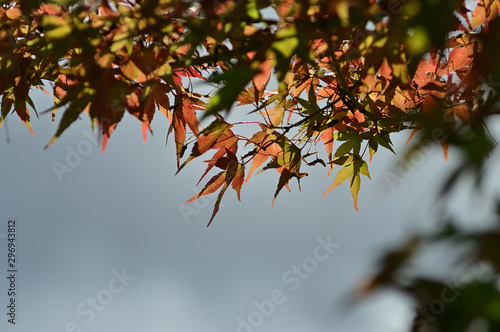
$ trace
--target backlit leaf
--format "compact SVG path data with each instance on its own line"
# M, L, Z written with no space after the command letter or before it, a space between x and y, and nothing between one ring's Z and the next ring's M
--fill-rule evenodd
M353 198L354 205L356 210L359 212L358 205L358 196L360 188L360 182L361 182L359 174L353 174L352 177L350 189L351 189L351 193Z
M226 171L222 171L210 179L205 186L201 191L186 202L187 203L189 203L200 197L213 193L225 183L227 173Z
M228 187L228 183L226 182L225 182L222 188L217 197L212 214L212 215L206 227L208 228L212 222L219 210L220 203L224 194Z
M280 179L279 177L278 185L273 198L272 204L273 206L277 197L277 196L283 187L289 182L293 175L293 173L289 171L286 167L282 166L284 167L281 170Z
M245 175L244 171L245 167L243 164L238 163L238 167L237 168L236 173L232 182L232 188L236 191L238 199L239 200L241 200L240 194L242 185L243 185L244 181Z
M333 183L332 184L325 192L322 197L323 198L329 192L334 188L340 185L346 180L353 175L354 169L353 164L350 164L340 169L335 178Z

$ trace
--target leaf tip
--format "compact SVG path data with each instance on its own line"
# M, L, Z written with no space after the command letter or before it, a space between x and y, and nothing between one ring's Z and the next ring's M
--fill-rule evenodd
M445 142L441 142L441 144L442 148L445 161L448 161L448 153L449 143Z
M44 149L47 149L50 145L54 144L53 143L57 138L57 136L53 136L49 142L45 145Z

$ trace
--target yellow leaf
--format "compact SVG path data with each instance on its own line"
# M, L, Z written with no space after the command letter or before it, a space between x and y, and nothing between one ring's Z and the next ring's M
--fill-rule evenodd
M64 38L70 34L71 34L71 30L72 31L70 26L63 26L47 31L46 34L45 34L48 39L53 40L63 39Z
M357 199L360 188L360 178L359 174L353 174L352 178L351 179L351 192L353 199L354 205L356 210L359 212L358 206L357 203Z
M160 77L168 75L172 73L172 70L170 64L167 62L165 62L165 63L158 67L154 72L155 75Z
M349 26L349 2L345 0L337 3L335 7L338 15L342 24L342 26L346 27Z
M146 77L144 73L140 70L134 62L130 60L121 69L124 76L133 81L134 80L138 82L138 83L142 83L146 81Z
M330 187L326 190L322 197L322 198L329 192L334 188L340 185L341 184L353 174L354 170L353 164L349 164L341 169L337 174L334 181Z
M287 28L280 29L276 34L277 41L272 44L274 49L280 53L286 58L290 58L293 54L295 50L299 43L297 36L297 32L296 27L293 25Z
M71 34L72 29L70 24L64 18L56 16L51 15L47 15L42 17L42 26L45 27L45 35L48 39L55 40L64 38Z
M260 14L257 5L256 0L251 0L247 3L246 8L247 15L252 19L257 20L261 19L260 18Z
M108 54L105 54L98 59L97 62L102 68L109 68L115 58L115 55L110 53L106 53Z
M416 26L414 31L412 34L407 36L405 43L406 49L410 54L415 55L421 55L426 51L430 44L430 39L426 28L422 26Z
M368 168L368 164L364 161L362 161L362 163L360 167L360 173L366 176L370 179L371 179Z

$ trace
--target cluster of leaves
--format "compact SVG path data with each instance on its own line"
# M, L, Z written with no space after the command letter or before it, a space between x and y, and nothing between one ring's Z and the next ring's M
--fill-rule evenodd
M409 296L415 300L416 308L411 330L413 332L425 332L440 331L444 332L465 331L498 331L500 327L500 288L498 283L500 276L500 203L497 198L482 196L484 201L494 201L493 217L483 221L482 227L471 227L470 222L465 226L464 221L444 215L435 231L418 233L409 237L400 245L386 252L377 264L377 272L361 288L361 294L366 295L378 289L389 287ZM436 266L426 268L419 256L424 252L432 252L446 268L444 277L428 271L436 270ZM481 196L481 191L475 191L474 195ZM453 254L446 253L447 248Z
M201 180L215 167L221 170L207 182L201 192L190 200L219 191L211 221L217 212L222 197L230 185L240 198L241 187L259 167L278 170L279 178L274 198L295 177L298 181L308 173L300 172L303 166L324 165L330 173L336 164L340 169L325 194L348 179L356 209L361 175L370 176L367 162L381 146L392 151L390 134L410 128L431 137L433 128L440 128L446 133L440 141L445 146L464 142L464 126L486 141L484 119L494 113L498 96L492 83L500 74L495 56L500 50L499 0L481 0L472 5L466 1L386 0L331 1L315 0L129 0L45 1L26 0L5 2L0 8L0 64L1 122L12 110L31 129L28 105L36 109L28 94L32 87L53 86L52 120L64 109L51 145L84 111L101 134L103 151L111 134L126 112L142 122L144 141L157 109L167 117L171 125L167 135L173 132L178 170L197 157L213 152ZM258 116L260 120L231 123L225 120L236 102ZM258 129L249 137L239 134L236 129L252 124ZM327 158L321 158L316 144L324 145ZM245 179L245 167L251 165Z

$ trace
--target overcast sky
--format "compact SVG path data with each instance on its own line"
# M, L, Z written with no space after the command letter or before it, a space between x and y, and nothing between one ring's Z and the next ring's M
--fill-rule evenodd
M453 167L455 156L446 164L438 147L432 150L409 173L403 175L396 189L387 184L386 174L399 158L387 152L378 153L369 168L373 181L363 178L359 200L360 213L355 211L347 183L320 200L321 195L334 179L326 179L326 170L322 166L310 167L299 192L296 184L292 183L292 192L282 191L272 209L271 204L278 178L272 170L255 176L242 190L242 202L238 202L233 192L227 192L218 215L211 226L206 229L215 199L211 197L188 205L183 204L199 189L195 185L204 168L203 162L195 161L176 176L173 141L165 148L165 136L169 122L158 114L153 123L154 135L143 145L140 122L127 115L112 136L104 154L100 152L85 115L48 149L43 148L57 129L47 113L38 120L32 114L33 137L15 115L0 130L0 164L2 197L0 201L0 269L7 277L7 220L16 219L16 326L7 322L8 279L0 279L0 331L112 331L135 332L178 331L231 332L236 331L405 332L405 326L411 318L411 301L394 292L379 292L354 307L347 307L349 295L366 280L383 251L400 242L409 234L433 223L431 208L440 182ZM38 110L49 108L52 98L37 94ZM403 152L406 133L396 140L396 149ZM476 214L483 210L480 202L476 202Z

